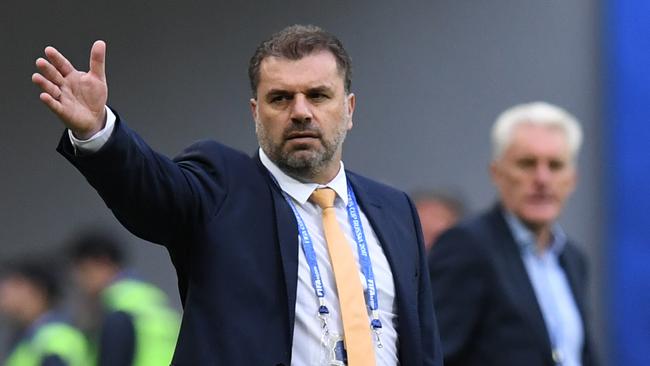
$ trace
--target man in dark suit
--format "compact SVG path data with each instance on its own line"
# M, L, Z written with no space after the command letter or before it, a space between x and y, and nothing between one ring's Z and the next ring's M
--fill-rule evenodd
M493 159L490 173L499 193L499 202L486 212L465 221L445 232L435 244L429 258L429 266L446 365L516 366L577 365L591 366L595 363L588 339L586 311L586 265L584 257L566 236L557 222L563 206L576 184L576 160L582 137L579 123L563 109L544 103L531 103L513 107L502 114L492 127Z
M58 150L82 172L122 223L137 236L166 246L177 272L184 313L173 365L344 365L432 365L441 365L441 356L419 221L414 206L405 194L345 170L341 161L343 140L351 126L356 97L350 91L350 59L337 38L314 26L291 26L259 45L248 67L253 95L250 103L260 148L253 158L213 141L201 141L171 160L153 151L106 103L107 89L104 71L105 44L99 40L92 47L89 73L78 72L55 48L45 48L46 59L38 59L33 80L43 91L39 97L67 126Z

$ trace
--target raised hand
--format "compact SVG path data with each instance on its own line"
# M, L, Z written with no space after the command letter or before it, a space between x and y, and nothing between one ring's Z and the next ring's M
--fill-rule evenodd
M88 139L103 128L105 123L105 109L108 93L105 72L105 62L106 44L102 41L96 41L92 47L90 57L90 68L88 72L77 71L73 66L59 51L52 47L46 47L44 52L47 59L41 58L36 59L36 66L40 72L32 74L32 81L41 88L40 100L62 120L66 127L70 129L77 138Z

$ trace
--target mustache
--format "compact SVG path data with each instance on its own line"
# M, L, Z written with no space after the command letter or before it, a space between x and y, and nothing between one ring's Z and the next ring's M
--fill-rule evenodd
M283 133L283 137L285 140L297 137L306 137L304 136L310 137L321 138L321 131L319 128L312 125L302 124L295 124L285 129Z

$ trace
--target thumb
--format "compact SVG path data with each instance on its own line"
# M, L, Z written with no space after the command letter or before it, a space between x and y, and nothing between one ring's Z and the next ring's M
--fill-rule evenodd
M104 41L98 40L93 44L91 51L90 58L90 72L100 79L105 81L105 64L106 44Z

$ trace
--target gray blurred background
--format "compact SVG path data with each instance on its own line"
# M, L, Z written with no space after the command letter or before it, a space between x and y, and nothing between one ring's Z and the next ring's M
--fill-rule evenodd
M195 140L210 137L253 154L257 146L248 104L250 93L246 71L249 58L259 42L290 23L313 23L339 36L353 58L353 90L357 96L355 126L347 139L344 156L346 167L407 191L430 188L449 189L463 193L471 212L491 205L496 195L488 176L490 126L502 109L521 102L544 100L564 107L576 115L585 128L585 145L580 157L580 183L561 220L569 234L581 243L592 260L592 304L598 347L606 353L601 262L603 209L601 125L601 51L598 1L455 1L451 0L408 2L372 1L261 1L257 2L139 1L4 1L0 2L0 137L0 171L4 172L0 183L0 259L24 255L49 255L63 247L78 231L91 225L111 229L128 243L138 273L166 289L179 306L174 273L164 249L141 241L122 229L90 186L54 149L63 127L38 99L38 90L30 83L35 61L47 44L57 46L79 69L87 70L90 45L97 38L108 42L107 68L110 105L153 146L171 156ZM7 329L0 321L0 343Z

